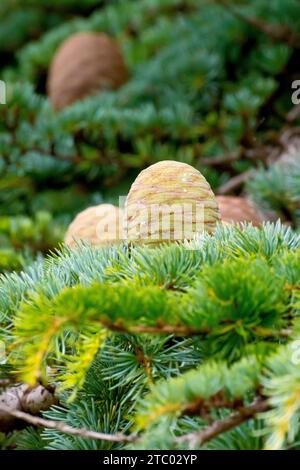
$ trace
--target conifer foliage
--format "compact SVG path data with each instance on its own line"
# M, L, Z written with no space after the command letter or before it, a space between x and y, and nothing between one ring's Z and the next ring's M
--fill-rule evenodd
M0 448L33 450L158 449L277 449L299 449L300 435L300 174L299 105L292 103L293 84L300 72L299 0L212 0L41 0L2 0L0 11L0 78L7 86L6 104L0 104ZM204 195L209 191L208 218L213 210L212 228L182 241L147 244L115 238L113 243L102 242L90 216L98 208L115 209L120 219L123 212L116 208L120 194L146 198L153 189L153 181L129 187L144 168L168 168L171 159L174 168L191 168L192 175L204 174L199 184ZM108 76L94 77L102 71L101 64L84 65L89 55L82 54L82 64L63 64L74 80L59 82L64 88L76 82L76 92L65 106L53 106L47 95L47 85L55 56L66 40L88 34L114 46L118 62L97 49L96 57L106 57L115 75L122 64L123 77L114 77L115 86L109 86ZM241 209L237 226L218 214L214 193L224 202L234 200ZM196 196L194 186L186 183L186 199ZM179 180L182 175L177 169L170 179ZM47 395L47 406L39 401L42 394ZM82 81L82 66L89 80ZM171 181L161 176L168 189ZM6 398L13 395L14 404Z

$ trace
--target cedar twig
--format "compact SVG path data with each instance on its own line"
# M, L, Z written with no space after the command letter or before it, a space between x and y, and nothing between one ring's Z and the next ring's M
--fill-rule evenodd
M101 324L105 327L112 331L127 334L172 334L180 336L189 336L207 334L211 331L207 328L194 328L182 325L175 326L171 325L163 325L149 326L145 325L139 326L134 326L128 327L122 324L109 322L110 321L101 320Z
M208 328L203 327L198 329L189 327L181 326L172 326L166 325L161 327L159 326L150 327L146 326L142 326L132 327L128 329L128 333L143 333L156 334L154 333L163 334L173 334L183 336L204 335L212 333L217 333L217 328L213 331ZM262 328L258 327L253 327L254 332L261 336L266 337L274 337L272 336L281 337L289 337L293 331L289 329L284 329L276 331Z
M219 435L235 427L252 418L258 413L269 410L270 406L267 400L260 399L248 406L243 406L239 407L238 411L227 418L213 422L210 426L199 432L190 433L180 436L175 439L175 443L179 444L184 442L188 442L190 448L194 448L198 442L201 445ZM75 428L60 421L51 420L32 415L18 410L13 410L7 406L0 405L0 411L9 414L17 419L22 420L29 424L37 427L41 427L49 429L53 429L66 434L83 438L112 442L129 443L135 442L138 438L137 434L126 435L122 433L112 434L108 434L94 431L84 428Z
M108 322L110 321L101 320L101 324L106 328L112 331L120 333L129 334L171 334L179 336L190 336L205 335L213 333L215 334L219 333L218 332L217 326L213 331L207 327L195 328L183 325L161 325L149 326L145 325L133 326L127 326L123 324ZM253 328L254 332L263 337L289 337L292 331L289 329L276 330L276 331L270 329L262 328L258 326Z
M270 405L267 399L259 399L248 406L240 407L237 412L222 420L214 421L211 425L200 431L189 433L178 437L174 440L177 444L181 444L185 442L189 442L189 448L192 449L198 444L202 445L221 434L230 430L253 418L258 413L266 411L270 409Z
M294 105L292 109L285 115L285 119L288 123L292 123L297 119L299 118L300 114L300 104L296 105Z
M300 48L300 43L298 39L290 28L286 24L285 26L278 24L275 25L266 23L261 19L244 15L230 4L227 0L214 0L217 4L225 8L234 16L238 19L242 21L261 32L265 34L275 41L283 41L288 43L288 45L296 48Z
M195 328L183 326L173 326L165 325L163 326L138 326L129 328L130 333L147 333L151 334L155 333L164 334L175 334L181 336L188 336L208 334L211 332L208 328Z
M207 166L221 166L230 164L240 160L242 157L250 161L263 161L267 160L270 152L270 148L266 146L254 146L253 148L245 149L241 149L240 153L236 152L223 155L219 157L205 157L199 159L199 164Z
M223 165L232 163L236 161L241 157L238 153L229 153L227 154L217 158L213 157L208 157L200 158L198 162L202 165L209 166L221 166Z
M248 178L252 175L253 171L254 170L248 170L232 178L224 184L219 187L217 191L217 194L223 195L227 194L241 186L244 182L248 180Z
M0 388L4 388L7 387L13 383L14 383L12 379L8 378L6 379L0 379Z
M105 441L116 442L122 442L126 443L133 442L137 439L137 435L133 434L129 436L121 433L115 434L107 434L94 431L83 428L75 428L60 421L50 420L42 418L38 416L34 416L28 413L10 408L2 405L0 405L0 411L4 412L11 415L17 419L22 420L33 426L40 427L57 430L66 434L79 437Z

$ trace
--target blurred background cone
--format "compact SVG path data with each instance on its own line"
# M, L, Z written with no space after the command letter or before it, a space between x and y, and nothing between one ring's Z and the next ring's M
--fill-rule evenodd
M90 95L96 94L102 90L116 89L128 80L128 73L120 50L116 42L111 38L105 34L97 33L77 33L68 38L57 50L50 67L47 86L49 99L55 110L60 110L74 102Z
M69 227L65 237L65 244L73 249L78 243L82 242L96 246L102 246L120 243L122 236L123 210L110 204L102 204L100 205L91 207L79 213Z
M242 197L226 196L218 196L216 197L220 212L222 222L228 224L237 224L245 222L248 223L252 223L253 226L259 226L263 222L264 218L262 214L258 209L251 201L247 199Z

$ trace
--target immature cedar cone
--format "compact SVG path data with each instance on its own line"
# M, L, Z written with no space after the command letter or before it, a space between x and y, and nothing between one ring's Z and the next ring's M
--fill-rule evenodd
M93 246L101 246L118 243L122 238L122 228L123 218L121 209L110 204L102 204L97 206L91 207L79 213L70 225L65 236L65 244L72 248L76 246L78 242L84 242L92 245Z
M16 411L22 411L34 415L38 414L42 411L48 410L51 406L57 404L58 401L53 392L40 385L36 387L32 388L25 384L15 386L11 386L0 393L0 432L7 432L20 427L23 422L19 422L14 416L9 413L9 410Z
M155 244L169 241L190 240L198 233L205 231L213 232L219 217L218 206L214 195L208 183L199 171L187 164L174 161L161 161L142 171L135 180L126 199L124 221L124 237L129 241L138 243Z
M216 198L218 203L222 222L226 224L236 224L244 222L251 222L253 226L259 226L264 220L263 216L257 208L248 200L246 198L230 196L217 196Z
M58 49L53 59L50 69L47 86L48 94L50 100L55 110L60 110L74 102L87 96L95 94L101 90L117 88L127 81L128 73L121 53L115 41L105 34L97 33L77 33L68 38Z

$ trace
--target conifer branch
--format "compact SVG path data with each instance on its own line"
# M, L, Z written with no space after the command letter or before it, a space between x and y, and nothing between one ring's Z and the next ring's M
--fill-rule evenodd
M85 428L75 428L63 422L45 419L38 416L34 416L28 413L22 412L24 411L14 410L4 405L0 405L0 411L8 414L17 419L22 420L29 424L37 427L41 427L49 429L53 429L69 435L98 440L114 442L122 442L126 443L133 442L137 439L136 435L127 436L124 434L120 433L112 435L89 430Z
M221 434L230 430L253 418L256 414L271 409L267 399L259 399L248 406L243 406L239 407L238 411L227 418L213 422L210 426L199 432L190 433L180 436L175 439L176 444L188 442L190 448L193 448L198 444L202 445ZM127 435L121 433L113 434L109 434L98 432L84 428L76 428L60 421L51 420L32 415L18 410L13 410L5 405L0 405L0 411L10 415L17 419L25 422L36 427L41 427L49 429L53 429L66 434L83 438L112 442L127 443L132 443L138 440L137 434Z
M101 319L101 324L108 329L112 331L127 334L172 334L178 336L196 336L212 334L217 332L216 330L212 330L206 327L199 328L195 328L183 325L166 325L146 326L148 325L131 326L127 327L121 323L114 323L102 320ZM263 337L288 337L292 334L292 330L288 328L282 329L277 331L270 329L258 327L254 327L253 330L259 335Z
M298 39L296 38L294 34L287 25L284 26L279 24L275 25L266 23L258 18L248 16L244 15L230 4L229 0L215 0L216 3L224 7L234 16L238 19L246 23L252 27L265 34L275 41L282 41L287 42L290 46L299 48L300 44Z
M117 332L131 334L144 334L142 333L151 334L172 334L180 336L189 336L207 334L211 331L207 328L201 328L201 329L180 325L176 326L168 325L146 326L148 325L127 327L121 324L108 322L101 320L102 325L111 330Z
M248 406L243 406L239 408L237 412L224 419L215 421L209 426L198 432L194 432L183 435L176 438L175 441L177 444L181 444L185 442L189 442L189 448L192 449L198 444L201 446L219 435L230 430L255 417L256 414L269 410L270 406L268 400L260 398Z
M243 185L249 178L253 173L253 170L248 170L244 172L236 176L235 176L225 183L218 188L217 193L221 195L224 195L229 193Z

